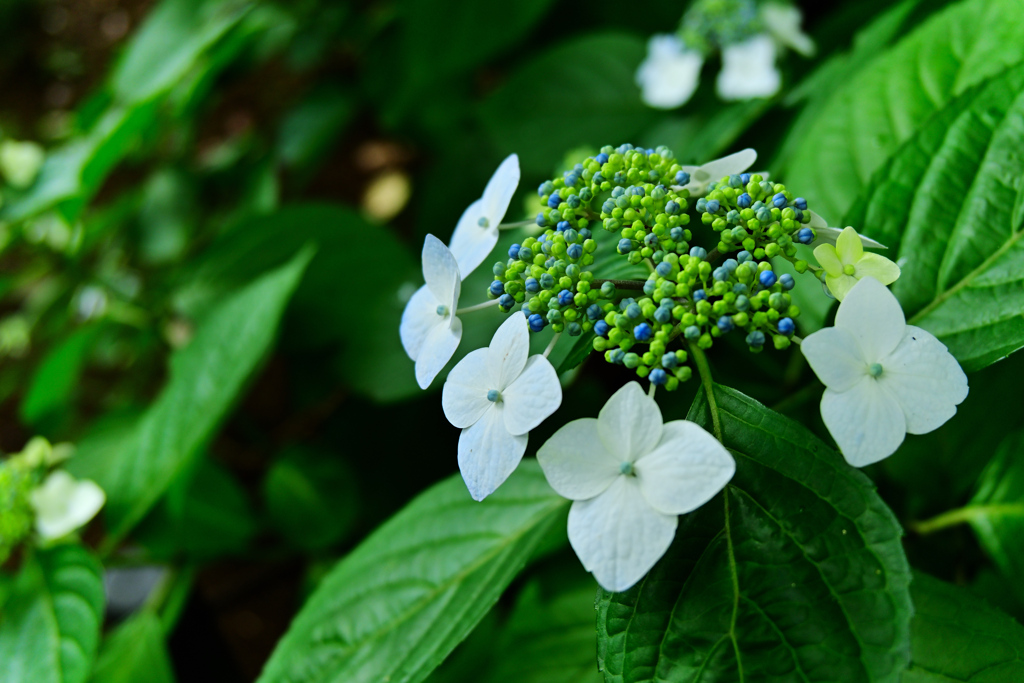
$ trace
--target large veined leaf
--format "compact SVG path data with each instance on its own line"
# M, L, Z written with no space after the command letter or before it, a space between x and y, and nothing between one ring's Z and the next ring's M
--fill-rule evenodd
M106 639L100 651L90 683L137 683L142 680L148 683L174 683L175 679L164 641L160 619L150 611L143 610L119 626Z
M62 545L49 550L40 550L28 558L11 590L0 616L0 679L5 683L84 683L88 677L96 652L103 615L104 595L99 563L83 547L76 545Z
M79 476L86 476L98 482L107 493L106 522L113 538L123 535L146 514L212 435L237 398L244 385L271 347L283 312L312 255L312 249L304 249L286 264L264 275L230 296L200 321L196 334L187 346L171 356L169 381L157 400L140 419L136 428L116 452L104 447L93 449L86 440L68 467Z
M1019 0L965 0L937 14L889 50L883 52L835 92L809 129L800 131L801 139L789 160L785 184L809 200L814 210L835 222L846 213L874 173L900 145L916 133L921 124L953 98L1009 66L1024 61L1024 22L1020 22Z
M910 656L910 573L900 542L902 530L867 478L801 426L733 390L718 386L713 390L725 444L737 461L737 473L724 492L695 512L681 518L674 545L643 581L628 592L599 595L599 656L608 683L730 681L897 681ZM702 392L687 417L711 430L713 409Z
M870 226L871 234L887 244L898 258L903 272L892 288L912 323L935 333L967 370L982 368L1024 345L1024 225L1015 210L1024 187L1024 157L1019 151L1024 145L1024 65L1013 67L964 93L928 121L872 178L871 183L847 218L847 224Z
M1024 628L1013 619L962 589L921 573L915 573L911 589L915 610L912 626L912 664L902 679L903 683L1006 683L1024 680Z
M477 624L538 547L553 524L562 524L569 504L550 489L535 461L524 461L506 483L483 502L473 502L458 474L426 491L375 532L325 578L278 645L260 679L260 683L413 683L423 680Z

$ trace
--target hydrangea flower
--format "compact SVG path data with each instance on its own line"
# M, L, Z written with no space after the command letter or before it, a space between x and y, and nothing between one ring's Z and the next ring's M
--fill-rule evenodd
M855 229L847 227L840 233L835 246L823 243L814 249L814 254L826 275L825 282L830 292L841 302L859 280L870 276L887 286L899 278L900 269L897 264L880 255L864 251L862 241Z
M705 194L710 183L718 180L725 176L741 174L752 166L758 157L755 149L748 148L732 154L706 163L700 166L682 166L682 170L689 174L690 180L683 188L689 190L691 196L701 196Z
M774 2L769 2L762 5L760 12L762 21L774 39L779 43L787 46L806 57L812 57L816 50L814 42L801 30L802 14L800 10L793 5Z
M513 153L501 163L488 182L481 198L470 204L459 219L450 241L450 249L459 265L461 275L464 279L481 264L493 250L499 238L499 227L505 215L520 180L520 170L518 156Z
M956 414L956 407L968 394L967 378L947 348L926 330L906 324L902 309L893 294L875 278L865 277L851 288L839 307L834 326L811 334L801 343L801 349L813 370L826 387L821 403L821 417L846 459L853 466L860 467L879 461L894 453L903 441L906 433L921 434L935 430Z
M816 236L813 242L809 245L812 249L824 244L836 245L838 237L842 233L842 229L834 227L829 227L826 220L812 210L809 210L810 218L808 226L814 229ZM858 233L863 247L877 249L887 249L888 247L862 234Z
M776 43L768 34L758 34L742 42L724 47L722 53L722 68L717 77L716 86L718 95L724 100L730 101L774 96L781 86L781 75L775 66L776 54Z
M529 357L530 334L526 317L514 313L496 330L489 347L470 352L450 372L443 388L442 405L446 417L453 425L462 429L458 446L458 460L461 473L473 498L480 501L495 491L517 467L526 449L529 433L561 405L562 393L555 369L543 354Z
M699 51L687 48L684 42L675 34L658 34L649 38L646 57L637 70L635 77L636 83L640 87L643 101L651 107L663 109L673 109L685 103L691 98L697 87L704 58Z
M727 450L711 435L693 422L678 420L663 424L659 406L633 381L615 392L595 418L578 419L562 427L539 450L537 458L550 485L561 495L573 500L568 519L568 537L582 564L609 591L625 591L642 578L668 549L675 535L679 515L697 509L724 488L735 472L735 462Z
M42 484L31 493L31 502L36 514L35 526L40 538L46 541L60 538L83 526L91 520L102 507L105 501L105 493L98 485L89 480L77 480L65 470L54 470Z
M404 309L400 326L400 334L403 346L407 354L415 363L416 380L421 388L426 389L451 358L457 348L462 336L462 325L456 314L461 288L461 278L458 264L449 250L437 237L427 234L422 251L422 267L426 284L414 293Z

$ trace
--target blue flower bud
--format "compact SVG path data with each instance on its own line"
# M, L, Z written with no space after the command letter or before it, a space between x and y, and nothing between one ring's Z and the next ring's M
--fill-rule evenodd
M517 255L519 259L527 263L532 262L534 254L530 248L522 247L518 250Z
M728 269L724 267L719 267L713 270L712 275L715 281L725 281L729 279L730 273Z
M794 206L798 209L802 211L807 210L808 207L806 199L801 197L797 197L794 201Z
M734 174L735 175L730 175L728 181L729 187L736 189L740 188L744 184L742 180L740 175Z
M543 213L538 213L535 223L540 227L544 227L547 223L547 219Z
M777 326L779 332L787 337L793 334L795 330L795 323L791 318L787 317L779 320Z
M586 310L586 314L590 320L596 320L602 317L603 312L600 306L596 304L591 304Z
M666 385L668 377L664 370L655 367L649 374L648 378L651 383L657 386Z
M772 202L775 207L780 209L786 207L788 202L784 194L780 192L774 195Z
M572 260L577 260L582 257L583 253L583 248L580 244L574 243L569 245L567 252L568 257Z
M737 260L729 258L725 260L722 265L722 267L726 268L730 273L734 272L737 268L738 264Z
M599 153L595 158L598 163L603 165L608 162L609 158L608 154L603 153Z
M663 261L656 266L656 272L659 276L663 277L667 277L671 274L672 270L672 264L666 261Z
M733 292L737 294L746 294L748 291L748 286L743 283L736 283L733 287Z
M646 280L643 287L643 292L648 296L653 296L656 288L656 283L652 280Z
M508 255L510 259L517 259L520 253L521 245L517 243L510 246L508 251Z
M720 208L720 202L714 199L706 202L706 211L709 213L714 214L718 212Z
M549 195L553 193L555 189L554 185L549 179L540 184L538 191L539 196Z
M625 358L626 352L619 348L612 351L610 355L612 363L618 364L622 364Z
M700 338L701 334L699 327L692 325L687 327L684 331L684 336L689 340L694 341Z
M614 283L610 282L603 282L600 289L601 293L604 298L611 298L615 293L615 287Z
M750 207L752 203L752 197L748 193L744 192L738 197L737 201L737 205L741 208L745 209Z
M495 280L490 283L489 288L490 293L496 297L501 296L504 292L504 284L500 281Z
M535 293L541 290L539 281L535 278L531 277L526 279L525 284L525 288L527 292L531 293Z
M563 236L567 243L573 243L578 241L579 236L576 230L569 228L563 232Z
M671 369L678 366L678 358L674 352L668 352L662 356L661 361L662 366L665 368Z
M630 303L627 307L625 311L626 315L631 319L636 319L641 317L642 313L639 305L635 303Z
M801 228L797 233L797 239L800 243L805 244L810 244L814 239L814 233L812 229L808 228Z
M619 309L624 312L630 305L635 303L635 299L631 298L623 298L619 303Z
M732 332L731 331L736 328L730 316L721 316L717 321L717 325L720 330L724 333Z
M738 263L744 263L754 260L752 255L749 251L743 250L745 251L740 251L737 255L737 259Z
M779 277L779 283L784 290L789 290L793 289L795 285L795 281L791 274L786 273Z
M776 276L773 271L769 270L765 270L760 273L759 280L762 286L766 287L770 287L774 285L776 281Z
M606 337L610 329L608 323L603 320L598 320L595 324L593 329L594 329L596 335L602 337Z
M680 214L681 208L678 202L674 200L671 200L665 204L665 212L670 215L675 215Z
M582 333L582 328L580 324L576 322L570 322L566 329L569 335L573 337L578 336Z
M670 239L674 242L680 242L684 241L685 235L683 227L675 227L670 230Z
M557 298L558 303L563 306L567 306L573 302L573 294L567 289L563 289L558 293Z
M542 289L548 290L553 288L555 283L554 276L549 273L542 273L540 280L540 285Z
M648 233L644 238L644 243L652 248L657 246L659 241L658 236L653 233Z
M705 212L707 204L707 199L703 197L697 200L696 204L696 208L697 212L701 213Z
M752 347L760 347L764 345L765 341L765 335L760 331L753 331L746 336L746 343Z
M756 210L756 219L764 225L768 224L772 220L772 216L770 210L766 207L762 207Z
M685 171L680 170L682 171L678 171L675 177L675 183L678 185L687 185L690 181L690 174Z
M566 202L569 207L574 209L579 207L581 202L579 196L575 194L568 196Z
M707 253L705 249L699 246L691 247L689 254L691 257L703 260L707 257Z
M602 205L601 209L602 213L606 214L610 214L616 207L615 203L613 199L607 199Z
M561 232L570 228L570 222L562 220L564 221L559 221L556 225L556 231Z
M655 312L653 318L659 323L665 324L669 322L672 316L671 311L671 307L659 307Z
M637 340L637 341L644 342L648 341L653 335L653 330L647 322L638 324L633 330L634 336Z
M744 312L750 309L750 303L748 297L742 294L736 297L735 305L737 311Z
M515 302L514 298L508 294L502 294L498 299L499 307L506 311L511 309L514 306Z
M692 292L692 299L694 302L702 300L706 300L708 298L706 293L704 289L699 289Z
M749 173L744 173L740 175L741 181L744 185L745 185L749 183L751 178L751 174Z
M632 249L632 241L624 238L619 241L617 250L620 254L624 254L629 253Z
M558 192L555 192L550 195L547 206L552 209L557 209L562 200Z

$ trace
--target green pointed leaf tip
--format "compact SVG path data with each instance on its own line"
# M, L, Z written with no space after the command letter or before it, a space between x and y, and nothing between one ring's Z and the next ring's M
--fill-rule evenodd
M1024 22L1020 21L1020 0L964 0L934 15L891 49L882 52L833 94L795 148L787 168L787 184L812 201L812 209L834 222L846 213L879 167L935 113L957 96L1008 67L1024 61ZM855 226L874 238L869 225Z
M119 626L105 640L98 656L95 668L89 683L174 683L175 679L164 641L160 620L152 612L143 610Z
M479 503L472 500L458 474L430 488L375 532L333 570L307 602L276 649L259 680L263 683L414 683L421 681L462 641L489 610L554 525L564 523L569 503L552 492L535 461L528 460L491 496Z
M1024 628L1012 618L960 588L915 571L911 589L915 610L912 626L912 664L902 679L902 683L1008 683L1024 680Z
M599 655L608 683L719 681L867 681L896 683L909 660L911 605L909 593L910 572L900 541L902 530L867 478L802 427L733 390L718 386L714 390L726 445L737 460L737 473L725 491L693 514L682 517L674 545L642 582L628 592L599 594ZM710 430L711 422L707 400L701 393L687 417Z
M142 416L119 452L112 455L106 447L93 448L87 439L81 442L77 456L68 463L75 476L92 478L107 492L105 518L113 538L125 534L147 513L213 434L272 345L279 322L287 304L313 254L313 249L303 249L288 263L262 276L229 297L199 322L195 336L189 344L171 357L169 382L157 400Z
M38 551L27 559L11 588L0 619L0 681L7 683L85 683L95 656L104 609L104 594L100 565L83 547L76 545L62 545L51 549Z

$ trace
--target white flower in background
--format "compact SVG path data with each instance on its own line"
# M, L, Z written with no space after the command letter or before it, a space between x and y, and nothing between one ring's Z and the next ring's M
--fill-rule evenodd
M5 140L0 145L0 172L9 184L17 188L26 188L34 181L45 159L45 151L41 146L33 142L20 142L12 140Z
M835 246L823 243L814 249L814 255L825 272L825 284L834 297L842 301L850 290L863 278L871 277L877 280L883 285L889 285L900 276L900 268L894 262L880 255L864 251L860 237L854 228L848 226L840 233Z
M536 456L551 486L561 495L574 501L568 517L568 534L571 545L585 567L607 591L621 591L630 588L646 574L668 549L675 535L679 515L697 509L724 488L735 472L735 461L725 448L710 434L693 422L678 420L663 424L659 406L633 381L617 391L601 410L598 418L577 419L561 428L541 448Z
M896 451L908 433L923 434L936 429L956 414L956 407L968 394L967 378L957 362L942 343L927 331L906 324L902 309L890 291L874 278L865 277L851 289L839 307L834 326L815 332L802 341L801 350L816 374L827 387L821 402L821 417L846 459L853 466L860 467L882 460Z
M768 34L758 34L740 43L725 46L722 51L722 68L717 77L716 85L719 96L724 100L742 100L772 96L777 93L781 86L781 75L775 66L776 48L774 40Z
M802 13L798 8L792 5L775 2L769 2L762 5L760 12L762 21L769 32L777 42L790 48L806 57L812 57L817 49L814 43L801 29Z
M463 429L458 446L458 460L461 473L473 498L480 501L495 491L517 467L526 449L529 432L555 411L561 403L562 393L556 371L547 359L540 354L529 357L530 334L525 316L515 312L501 325L494 335L489 347L475 350L463 358L450 372L443 389L442 406L446 417L455 426Z
M811 221L806 225L814 229L816 236L814 240L809 246L814 248L823 244L829 244L835 246L840 235L843 229L834 227L829 227L827 221L818 214L813 211L808 211ZM883 249L887 249L888 247L858 232L863 248Z
M425 283L410 299L403 312L400 327L400 334L403 346L408 355L415 363L416 380L421 388L426 389L451 358L457 348L462 336L462 325L456 314L461 288L460 272L457 262L447 247L437 237L427 234L422 251L422 264Z
M36 514L36 531L43 540L52 540L60 538L83 526L91 520L103 506L105 499L104 491L94 482L87 480L77 480L64 470L56 470L49 475L43 484L31 492L31 502Z
M710 183L717 181L726 176L741 174L751 167L757 159L757 153L751 147L732 154L706 163L700 166L682 166L682 170L689 174L690 178L689 182L681 187L689 191L691 196L701 196L705 194ZM673 186L674 189L680 186Z
M501 163L488 182L481 198L473 202L464 212L457 224L450 241L450 249L458 263L462 278L466 277L484 261L494 248L499 238L499 228L520 180L520 169L517 154L512 154Z
M636 84L641 87L643 101L651 107L666 109L673 109L687 102L696 90L704 58L700 51L688 49L681 39L673 34L658 34L649 38L647 56L638 68L635 76Z

